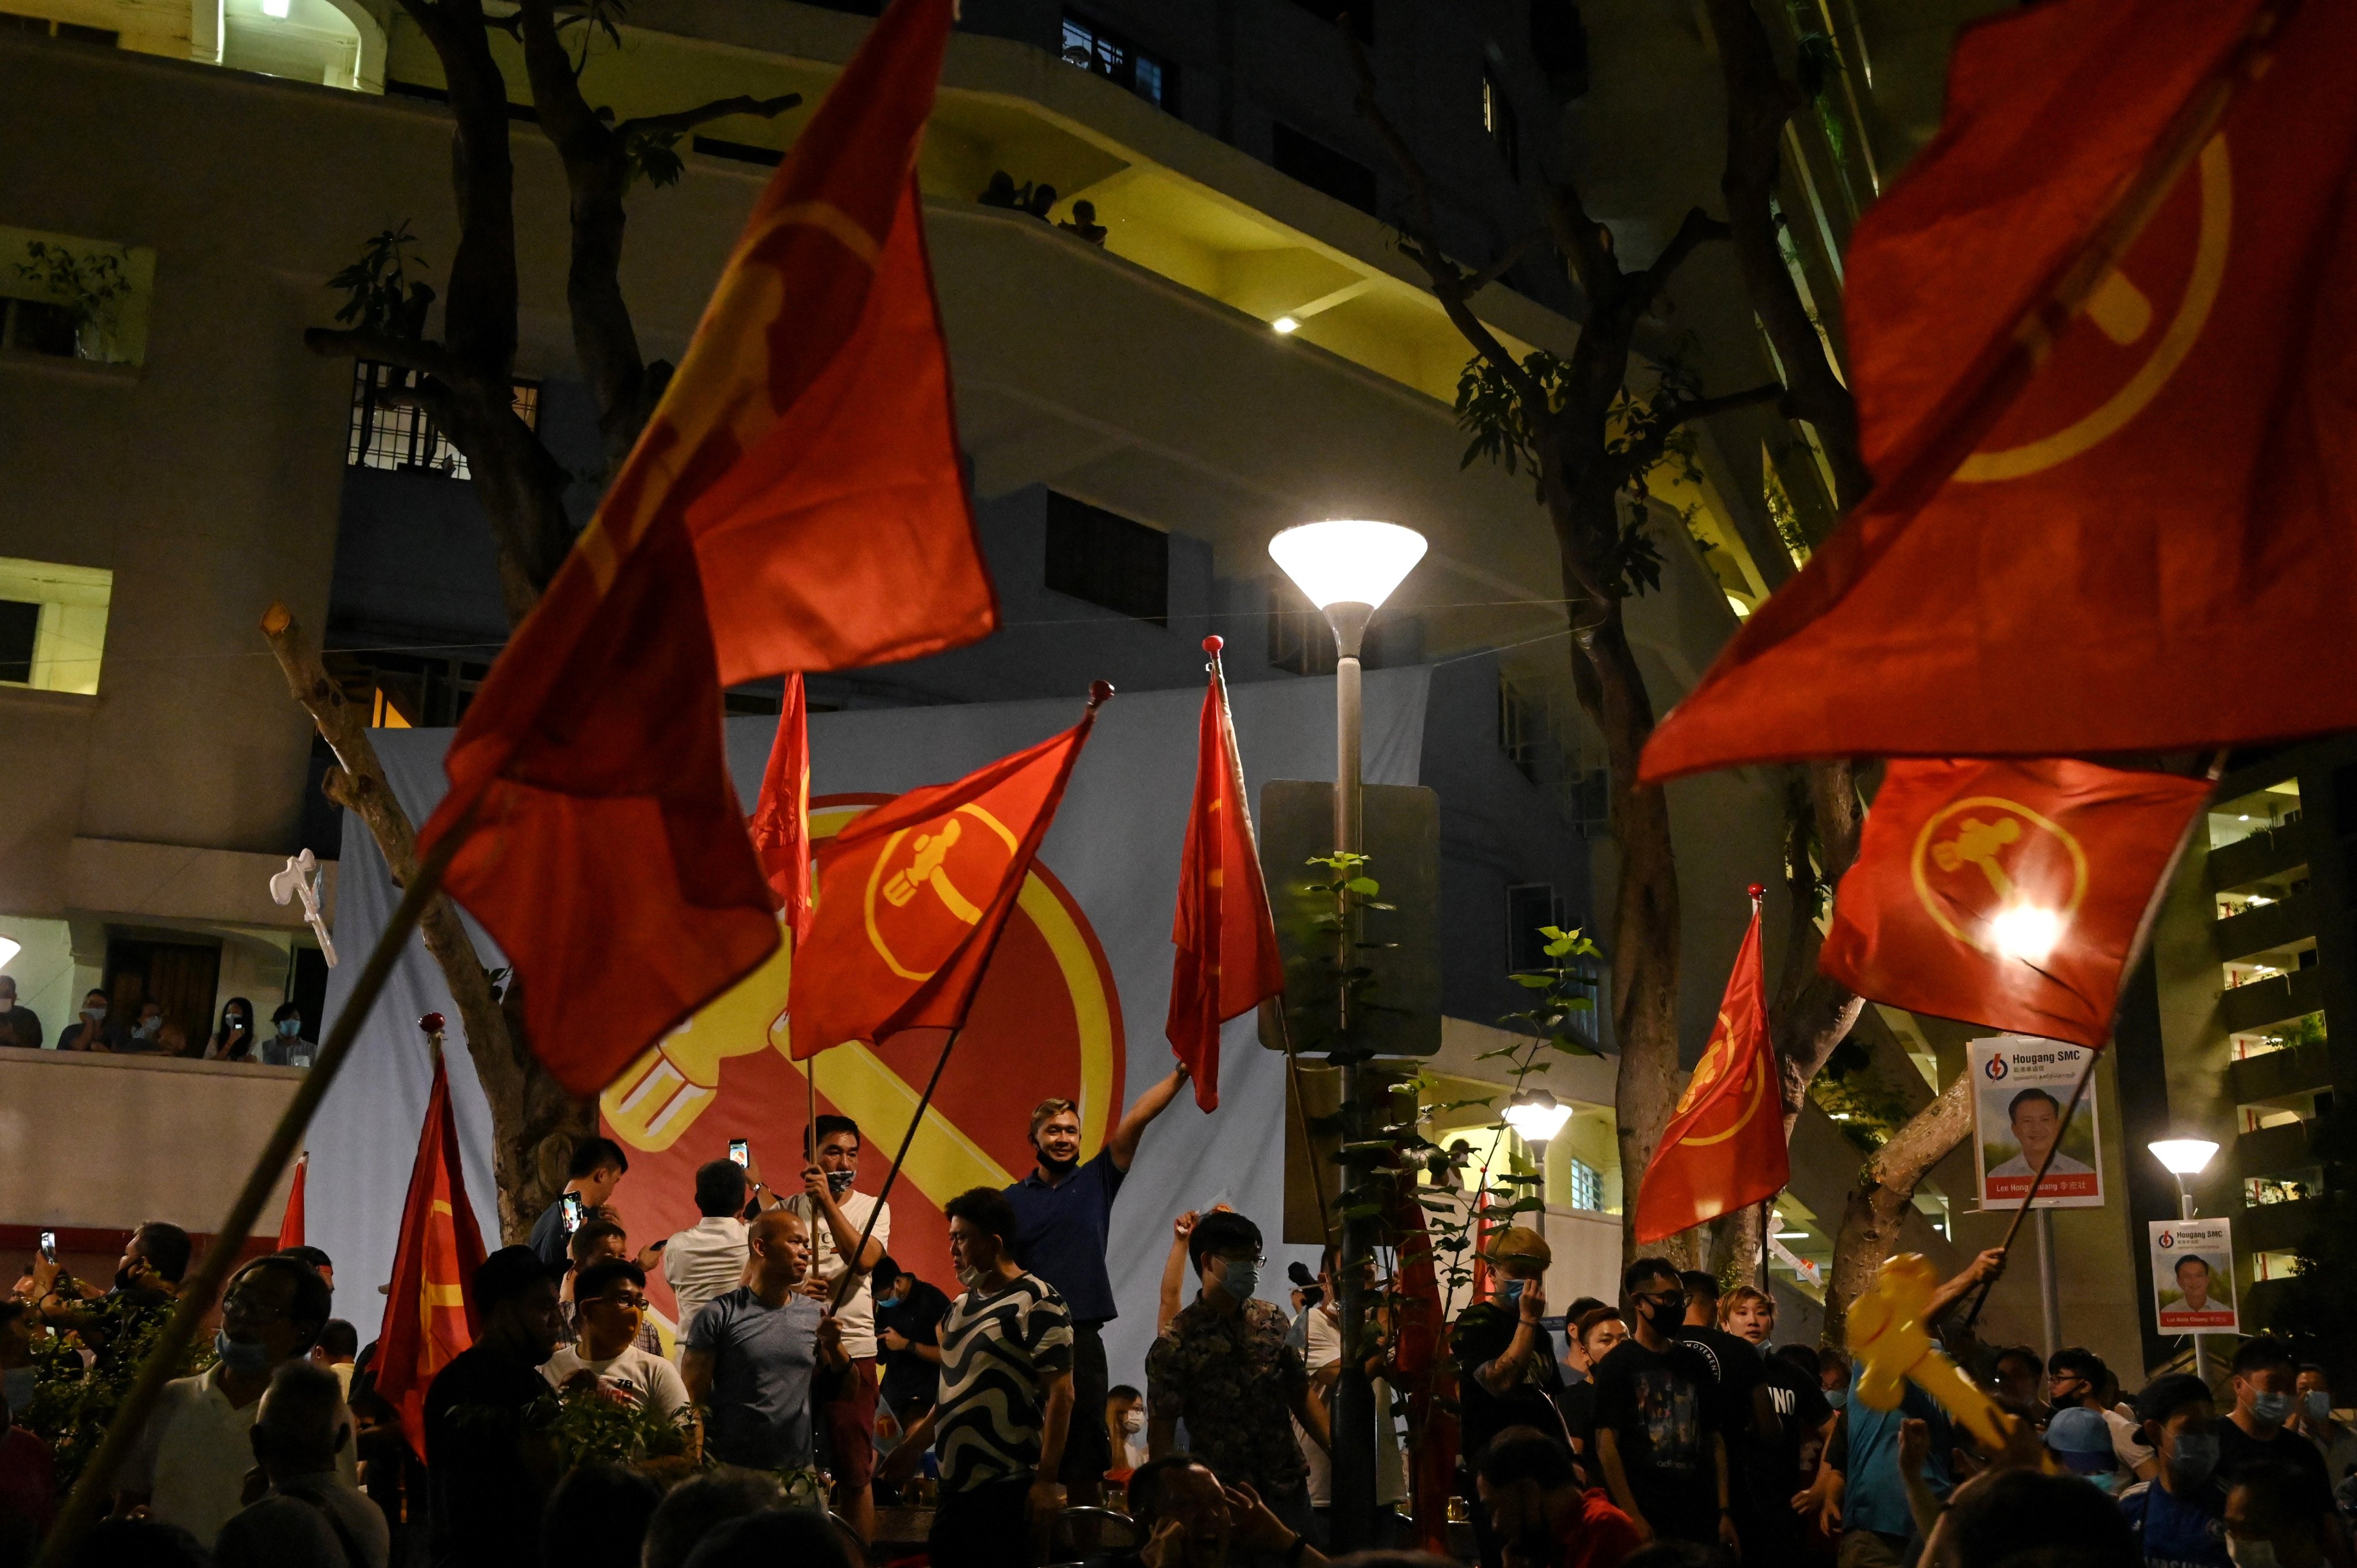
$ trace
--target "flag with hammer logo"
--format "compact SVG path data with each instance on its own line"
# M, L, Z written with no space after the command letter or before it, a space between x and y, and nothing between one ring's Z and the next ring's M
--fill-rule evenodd
M1943 132L1857 226L1846 296L1862 450L1877 486L1793 580L1777 590L1648 741L1641 765L1647 781L1748 762L1853 756L2037 757L2203 749L2357 727L2357 639L2348 636L2347 585L2357 575L2357 401L2347 364L2357 293L2357 6L2276 0L2055 0L1967 28L1954 49Z
M414 1453L425 1455L424 1404L430 1383L446 1364L473 1344L479 1326L466 1285L487 1255L466 1189L442 1052L436 1047L425 1118L403 1215L374 1367L376 1391L393 1409Z
M996 604L974 531L951 406L948 363L925 252L913 166L950 29L952 0L897 0L874 27L755 206L686 354L596 515L474 700L445 759L452 788L419 837L422 850L469 822L445 885L499 943L517 972L527 1044L570 1091L593 1097L651 1042L759 965L780 942L777 908L727 772L721 722L723 687L790 671L825 671L918 657L976 640L996 626Z
M817 910L809 939L795 947L787 1007L791 1057L800 1061L852 1040L873 1045L908 1029L961 1027L1001 931L1015 908L1108 687L1097 684L1088 712L1077 726L952 782L910 791L857 817L816 852Z
M1633 1230L1638 1243L1648 1243L1772 1197L1790 1182L1790 1168L1775 1056L1768 1031L1759 887L1753 887L1753 915L1738 954L1706 1048L1684 1089L1641 1179Z
M1840 883L1820 965L1824 972L1862 995L1897 1007L2099 1048L2107 1042L2126 964L2153 897L2212 789L2207 780L2161 773L2117 770L2068 758L2019 761L1905 759L1892 762L1864 825L1857 859Z
M1212 661L1200 724L1198 771L1184 846L1172 938L1176 950L1166 1032L1178 1060L1189 1067L1200 1111L1217 1109L1221 1025L1284 992L1284 972L1258 854L1219 654L1222 639L1204 639Z

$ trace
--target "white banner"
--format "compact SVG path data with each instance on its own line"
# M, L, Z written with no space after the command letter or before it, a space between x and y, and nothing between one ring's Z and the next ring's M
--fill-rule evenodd
M2157 1329L2160 1334L2239 1333L2230 1219L2218 1219L2149 1222L2148 1227Z
M2038 1187L2035 1208L2102 1207L2101 1145L2092 1075L2084 1096L2064 1131L2062 1111L2091 1054L2090 1047L2009 1034L1969 1042L1968 1060L1975 1088L1975 1149L1980 1206L1985 1209L2019 1207L2049 1150L2061 1143Z

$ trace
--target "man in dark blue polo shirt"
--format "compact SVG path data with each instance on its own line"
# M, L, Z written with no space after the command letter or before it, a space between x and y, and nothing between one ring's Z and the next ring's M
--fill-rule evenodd
M1039 1167L1006 1190L1017 1217L1013 1257L1021 1269L1047 1282L1063 1299L1072 1317L1074 1404L1076 1413L1059 1469L1070 1504L1094 1506L1100 1498L1103 1476L1112 1466L1113 1439L1103 1419L1108 1377L1100 1329L1118 1314L1105 1265L1110 1214L1146 1126L1170 1104L1189 1076L1183 1064L1138 1097L1097 1156L1082 1165L1082 1124L1073 1101L1045 1100L1032 1112L1030 1134Z

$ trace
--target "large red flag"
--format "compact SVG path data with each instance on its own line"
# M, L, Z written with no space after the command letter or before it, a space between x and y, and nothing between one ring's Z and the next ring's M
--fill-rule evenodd
M809 941L796 948L787 1003L791 1057L802 1060L850 1040L875 1043L909 1028L959 1028L1051 821L1108 685L1099 682L1080 725L956 781L913 790L856 818L816 852L818 909Z
M442 1368L473 1343L479 1326L466 1285L487 1255L466 1191L442 1053L436 1048L426 1114L403 1215L374 1371L376 1391L394 1408L414 1452L425 1455L424 1403L432 1379Z
M749 830L765 877L781 907L783 922L798 941L806 940L814 911L811 886L811 845L808 816L810 777L806 696L801 673L787 675L782 709Z
M1755 614L1645 748L1646 779L1752 761L1849 755L2031 756L2189 749L2357 726L2357 640L2347 636L2346 584L2357 576L2357 386L2344 366L2357 302L2357 7L2283 0L2058 0L1971 28L1957 46L1943 134L1857 227L1847 288L1862 440L1878 488L1799 575Z
M2106 1044L2126 965L2153 893L2212 789L2209 781L2168 774L2119 771L2069 758L2029 761L1904 760L1892 762L1865 823L1857 858L1839 885L1820 968L1859 994L1905 1009L2100 1048Z
M1778 1194L1791 1180L1776 1066L1768 1031L1759 894L1755 888L1753 912L1704 1056L1688 1081L1641 1180L1636 1208L1635 1238L1648 1243Z
M1198 765L1193 802L1186 835L1172 937L1177 949L1166 1030L1178 1059L1189 1067L1199 1108L1207 1112L1217 1108L1221 1025L1284 990L1284 974L1256 844L1219 656L1222 640L1213 636L1203 644L1213 658L1200 724Z
M951 0L898 0L870 33L758 204L685 357L597 515L477 696L445 761L453 786L419 839L428 848L471 812L476 832L449 865L446 886L495 938L519 972L529 1044L568 1090L593 1096L650 1042L759 964L780 941L775 910L726 769L719 688L760 675L905 659L972 641L996 626L995 600L975 538L950 408L946 360L926 264L912 168L950 26Z

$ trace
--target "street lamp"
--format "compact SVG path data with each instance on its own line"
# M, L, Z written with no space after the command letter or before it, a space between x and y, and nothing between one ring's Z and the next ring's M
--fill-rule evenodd
M2150 1151L2172 1176L2179 1190L2180 1220L2190 1221L2196 1218L2196 1204L2188 1184L2188 1178L2201 1174L2212 1161L2220 1146L2213 1141L2193 1138L2155 1140L2147 1144ZM2193 1370L2197 1376L2201 1374L2202 1334L2191 1333Z
M1540 1208L1535 1211L1534 1228L1544 1240L1545 1237L1547 1158L1550 1145L1572 1114L1571 1107L1562 1104L1545 1089L1516 1090L1502 1113L1503 1120L1535 1154L1538 1165Z
M16 957L22 950L19 942L5 936L0 936L0 969L3 969Z
M1270 556L1329 621L1337 643L1337 758L1333 809L1333 846L1338 854L1361 853L1361 647L1372 618L1426 552L1424 536L1398 524L1365 520L1335 520L1300 525L1279 532L1269 542ZM1337 1553L1370 1547L1375 1499L1373 1396L1364 1368L1366 1275L1372 1251L1368 1220L1345 1219L1342 1229L1339 1299L1344 1350L1331 1422L1332 1546ZM1365 1101L1361 1080L1364 1052L1352 1042L1346 973L1353 967L1358 933L1347 920L1337 933L1337 1040L1346 1143L1363 1137Z

